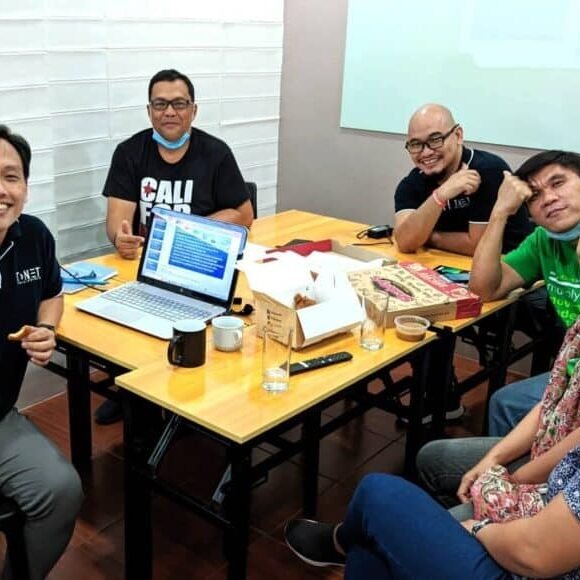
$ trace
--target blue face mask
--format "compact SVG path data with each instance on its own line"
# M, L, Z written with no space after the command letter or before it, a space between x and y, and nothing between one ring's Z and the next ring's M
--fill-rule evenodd
M163 147L167 149L174 150L178 149L184 145L190 138L190 131L186 131L181 138L175 141L170 141L166 139L153 128L153 132L152 136L153 140Z
M573 241L580 238L580 221L576 226L564 232L553 232L547 229L545 229L547 236L552 239L565 242Z

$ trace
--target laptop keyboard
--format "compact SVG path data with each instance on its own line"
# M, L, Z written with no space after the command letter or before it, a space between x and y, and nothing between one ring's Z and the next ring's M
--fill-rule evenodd
M102 294L102 297L111 301L129 306L171 321L175 321L183 319L193 319L204 320L211 317L211 312L192 306L182 304L169 298L153 295L134 286L124 286L117 289Z

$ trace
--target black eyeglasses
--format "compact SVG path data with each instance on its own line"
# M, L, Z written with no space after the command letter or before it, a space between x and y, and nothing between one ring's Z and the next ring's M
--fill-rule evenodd
M405 147L409 153L414 154L421 153L426 145L433 150L441 148L446 140L459 126L458 122L445 134L436 133L430 136L426 141L414 140L408 141L405 143Z
M167 100L159 98L154 100L150 101L150 105L153 110L158 111L164 111L171 105L175 111L183 111L187 109L192 103L192 101L185 99L179 98L171 100Z

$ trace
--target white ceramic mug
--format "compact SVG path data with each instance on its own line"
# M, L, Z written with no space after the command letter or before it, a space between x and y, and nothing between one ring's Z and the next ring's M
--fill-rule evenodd
M243 321L238 318L231 316L220 316L212 320L212 332L214 345L217 350L229 352L235 351L241 348L243 341L243 331L244 325Z

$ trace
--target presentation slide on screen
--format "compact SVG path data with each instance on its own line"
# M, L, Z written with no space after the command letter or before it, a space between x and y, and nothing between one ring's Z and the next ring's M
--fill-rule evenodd
M447 105L464 128L466 139L478 142L543 149L564 149L580 151L580 138L576 129L580 123L580 2L573 0L509 0L441 0L437 2L400 2L393 0L349 0L341 117L341 127L405 134L410 115L424 103L435 102Z

